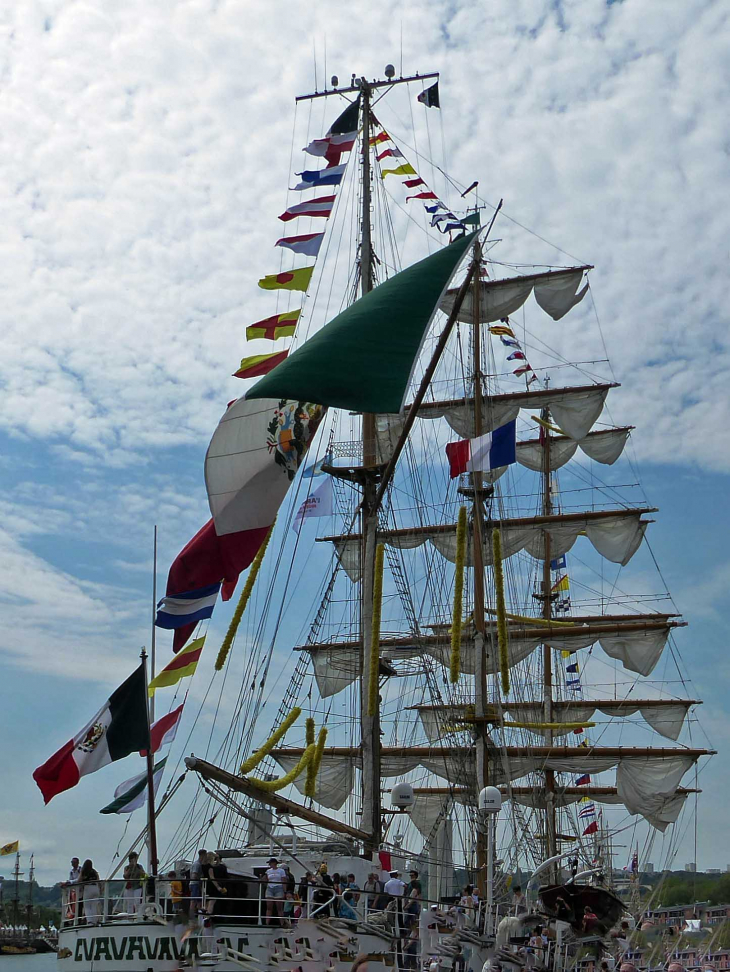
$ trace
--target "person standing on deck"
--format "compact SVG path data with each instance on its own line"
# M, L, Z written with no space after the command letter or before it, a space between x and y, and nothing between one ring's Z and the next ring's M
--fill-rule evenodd
M207 863L208 852L205 848L198 851L198 858L192 865L190 871L190 912L193 916L202 903L202 890L203 868Z
M81 888L80 892L83 897L84 915L87 925L97 925L101 918L101 896L98 872L94 869L91 859L85 860L80 872L79 884Z
M125 882L124 894L125 906L128 913L138 913L143 899L143 883L146 878L146 874L143 868L138 862L138 854L133 851L129 854L128 863L123 870L123 878Z
M513 914L518 917L528 912L528 907L525 895L522 891L521 886L518 885L513 888Z
M283 908L286 884L288 879L286 871L280 867L277 859L272 857L268 862L269 867L265 874L266 889L265 894L267 904L266 913L266 923L271 923L275 915L280 926L283 922Z
M76 884L79 882L81 873L80 863L78 857L71 858L71 867L68 881L64 883L64 886Z

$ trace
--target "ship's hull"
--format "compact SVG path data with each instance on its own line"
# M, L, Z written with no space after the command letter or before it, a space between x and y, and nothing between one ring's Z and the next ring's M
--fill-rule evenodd
M396 953L394 941L383 936L332 928L322 923L302 918L295 927L290 928L220 923L212 929L190 933L185 926L146 920L108 922L96 925L80 925L62 930L59 936L58 972L175 972L185 966L206 966L220 972L237 972L246 968L267 972L284 969L288 972L349 972L356 957L362 954L368 954L367 972L384 972L409 967ZM480 969L488 954L477 947L468 945L463 949L472 968ZM427 943L422 940L416 968L421 969ZM443 957L443 969L451 968L451 959Z

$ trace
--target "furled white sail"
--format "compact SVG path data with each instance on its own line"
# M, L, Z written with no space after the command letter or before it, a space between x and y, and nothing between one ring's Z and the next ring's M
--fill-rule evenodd
M650 756L634 753L629 749L619 755L612 753L606 755L597 750L576 750L569 755L540 756L527 750L525 755L509 755L506 749L500 749L490 758L490 779L495 786L519 779L532 772L550 770L575 774L595 774L616 768L617 802L624 804L630 813L643 815L653 826L664 829L681 810L677 789L682 777L694 763L696 755L663 754L659 751ZM429 751L384 751L381 760L381 776L385 778L403 776L420 766L453 785L469 788L474 786L474 751L434 747ZM341 808L354 788L354 769L361 766L361 758L355 754L336 754L324 753L316 785L316 802L333 810ZM297 750L289 754L275 751L273 756L286 773L293 768L299 757ZM294 784L303 795L307 777L304 773Z
M494 281L487 280L480 282L479 315L481 323L489 323L503 319L518 310L526 301L534 288L536 303L555 320L559 320L574 306L582 300L588 289L588 283L578 292L585 267L560 271L549 271L545 273ZM474 317L472 294L468 292L459 312L458 319L466 323L473 323ZM454 305L457 289L449 289L442 299L440 307L446 314L450 313Z
M642 510L604 518L595 518L589 514L545 522L529 523L511 526L506 522L501 525L503 557L507 558L524 549L536 559L544 559L544 530L549 534L551 558L558 558L571 549L580 534L585 534L598 552L608 560L623 565L627 564L640 545L648 522L641 520ZM429 541L452 564L456 559L456 537L454 528L453 532L423 529L418 532L400 531L383 532L382 539L385 544L401 549L414 549ZM361 571L359 539L339 539L334 541L339 561L352 581L359 582ZM486 565L492 565L492 550L491 535L488 530L484 545L483 560ZM467 554L467 566L473 566L473 547L470 539Z
M557 388L545 391L514 393L486 397L482 404L482 432L487 432L517 418L521 409L535 411L549 406L554 421L568 437L579 440L585 437L602 412L610 385L596 385L596 386ZM431 420L444 417L451 428L463 439L475 436L474 411L474 402L466 400L440 403L426 403L419 408L418 419Z
M451 803L473 803L473 795L457 793L452 794L439 794L417 793L411 816L412 821L424 838L428 838L439 818L447 812ZM679 791L662 797L653 810L647 805L644 811L638 811L654 827L662 832L677 819L689 794ZM503 800L541 811L546 808L545 792L543 788L536 787L530 792L511 792L507 789L503 794ZM604 805L623 806L624 802L617 792L597 795L591 793L591 800ZM553 795L554 805L558 807L565 807L578 802L582 796L578 794L568 794L558 791Z
M597 712L611 717L624 718L638 713L657 732L666 738L677 740L682 730L691 701L678 701L674 704L652 704L651 700L645 700L645 704L634 705L629 702L611 700L603 704L581 700L565 705L557 705L553 707L552 723L589 723ZM429 742L439 742L442 738L444 727L467 715L467 705L419 707L419 717ZM542 719L542 703L530 704L519 705L512 704L504 714L505 722L539 723ZM571 728L553 730L553 736L562 736L572 732ZM542 735L541 731L536 731L536 735Z
M330 809L339 810L354 790L354 773L355 763L352 758L325 754L322 758L315 787L315 799L321 805ZM298 762L300 756L277 755L276 760L286 774L290 772ZM306 773L302 773L293 783L300 794L305 795Z
M613 464L620 456L625 446L629 432L628 428L619 428L592 432L580 439L573 439L565 437L555 437L550 439L549 468L551 472L561 467L570 460L579 447L589 457L602 464ZM516 459L518 463L534 471L541 472L543 468L544 449L538 439L516 443Z

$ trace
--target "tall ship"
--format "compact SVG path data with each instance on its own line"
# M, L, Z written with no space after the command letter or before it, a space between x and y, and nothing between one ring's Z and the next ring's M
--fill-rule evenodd
M225 408L204 460L211 517L173 562L158 610L152 726L182 726L165 765L148 755L148 821L130 850L146 851L154 881L113 873L99 884L102 902L87 915L81 886L67 888L58 950L61 970L172 970L185 966L292 972L413 969L575 968L589 946L612 957L610 931L638 917L612 884L616 859L633 872L650 853L672 860L678 823L696 809L698 763L712 752L693 743L694 700L675 675L684 622L670 598L648 544L656 510L645 499L631 452L632 426L611 420L620 387L608 359L591 288L595 268L523 228L502 201L485 201L477 181L452 179L445 168L438 75L398 76L390 64L381 80L354 77L297 99L296 137L307 127L304 161L280 218L279 271L262 277L267 315L246 329L252 343L236 372L245 391ZM188 697L189 677L202 653L219 654L200 709ZM215 622L219 598L236 604L226 632ZM202 848L218 855L201 875L194 865ZM159 633L173 630L172 651Z

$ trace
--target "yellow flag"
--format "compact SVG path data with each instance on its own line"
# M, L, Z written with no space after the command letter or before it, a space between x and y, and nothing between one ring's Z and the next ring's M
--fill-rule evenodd
M264 277L258 281L258 286L263 289L268 290L275 290L282 289L300 291L306 292L310 282L314 267L311 266L283 272L276 274L271 274Z
M18 852L19 848L19 842L17 839L16 841L8 843L0 847L0 856L4 856L13 854Z
M170 686L175 684L185 677L193 675L196 669L205 641L205 636L194 640L175 655L171 662L149 683L148 689L149 697L153 696L157 688L165 686Z
M403 175L416 175L416 170L408 162L395 168L382 170L381 177L383 180L388 174Z

